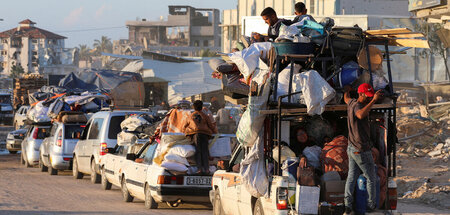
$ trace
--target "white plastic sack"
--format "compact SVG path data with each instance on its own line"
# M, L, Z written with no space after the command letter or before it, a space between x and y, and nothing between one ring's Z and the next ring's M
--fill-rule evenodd
M122 131L123 132L119 132L119 134L117 136L117 144L120 146L130 145L135 143L137 139L137 136L134 134Z
M231 138L229 137L220 137L222 138L218 138L212 145L209 150L210 157L219 157L230 156L231 154Z
M245 187L250 194L255 197L258 198L262 196L267 196L268 192L269 183L264 162L264 145L262 136L263 132L260 132L256 142L252 147L249 152L241 163L240 174L242 177L242 182Z
M279 35L276 39L275 42L280 41L278 40L284 39L288 40L293 41L295 36L300 34L300 33L299 29L295 26L287 26L282 23L279 29Z
M384 89L388 84L388 82L384 76L381 76L376 73L372 73L372 78L374 90Z
M249 79L248 78L255 70L259 65L259 60L261 55L261 51L263 52L263 56L266 56L268 52L271 48L272 47L272 43L268 42L262 42L258 43L254 43L252 44L247 48L239 52L230 53L229 56L231 61L233 61L239 69L239 70L243 75L245 79Z
M187 172L188 170L188 168L184 165L179 163L167 161L163 161L161 165L161 167L166 168L164 169L171 170L181 172Z
M282 145L281 149L281 163L284 163L287 158L290 157L296 157L295 153L291 150L288 146ZM272 155L273 159L278 162L279 149L278 145L277 147L274 147L272 151L273 154Z
M316 169L320 169L321 168L320 161L320 155L322 151L322 149L318 146L310 146L312 147L307 147L303 150L303 154L307 159L308 166L309 165L315 167Z
M323 79L317 71L313 70L308 71L298 74L294 75L295 91L302 91L307 107L307 113L310 115L315 115L315 114L319 115L323 113L325 109L325 105L332 99L333 99L336 93L334 89Z
M164 161L173 162L185 165L185 166L189 166L189 163L185 157L181 157L181 156L174 154L169 154L171 153L167 154L164 158Z
M27 118L34 122L48 122L52 120L47 116L48 111L48 107L46 107L43 105L43 101L41 101L39 102L27 112Z
M264 81L264 77L270 72L267 70L258 70L258 73L255 74L255 78L252 79L252 81L258 81L258 96L250 96L247 109L243 114L238 126L236 134L237 139L239 143L244 145L251 146L254 144L263 125L266 116L259 113L260 110L266 109L266 107L269 95L270 89L268 80Z
M134 115L127 118L123 121L122 121L120 125L123 131L125 128L129 131L134 131L138 128L143 125L147 125L150 124L147 120L143 119L143 118L136 115Z
M280 72L278 76L277 94L277 98L280 96L288 94L289 86L290 73L291 65L288 65L285 69ZM297 94L292 96L292 98L291 102L297 102L297 104L300 100L300 94ZM300 65L296 64L295 63L293 75L298 74L298 73L300 69ZM294 85L292 85L291 92L295 92ZM287 102L288 98L283 98L282 102Z
M176 145L169 149L169 150L168 154L172 154L180 156L185 158L193 156L195 153L195 147L192 145Z

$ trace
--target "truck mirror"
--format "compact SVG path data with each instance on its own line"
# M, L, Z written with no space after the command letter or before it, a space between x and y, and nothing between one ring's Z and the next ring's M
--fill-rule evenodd
M132 160L133 162L136 158L136 154L132 153L128 154L126 156L127 161L128 160Z

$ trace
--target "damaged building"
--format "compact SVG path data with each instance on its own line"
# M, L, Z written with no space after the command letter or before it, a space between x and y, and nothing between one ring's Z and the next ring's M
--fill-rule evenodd
M23 68L25 73L48 73L63 74L67 68L64 67L69 66L72 70L72 68L76 62L77 55L75 49L65 49L65 41L66 37L62 36L40 28L36 27L36 23L28 19L21 21L17 27L0 33L0 40L1 38L0 49L1 53L0 60L3 75L9 75L13 65L19 65Z
M200 52L207 50L212 51L220 51L221 42L220 29L220 11L216 9L196 8L189 6L169 6L169 13L167 20L153 21L149 21L142 19L135 21L127 21L126 25L129 30L129 37L128 41L120 41L115 43L113 52L117 54L137 55L133 52L151 51L161 53L182 56L198 56Z

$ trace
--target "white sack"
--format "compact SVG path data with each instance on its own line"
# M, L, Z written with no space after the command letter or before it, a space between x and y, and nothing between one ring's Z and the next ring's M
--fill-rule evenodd
M286 68L279 73L278 77L277 94L277 98L280 96L288 94L289 86L290 73L291 65L288 65ZM291 101L296 103L300 102L300 94L297 94L292 96ZM298 74L298 73L300 69L300 65L296 64L295 63L293 75ZM294 86L294 84L292 84L291 89L291 93L296 92ZM282 99L283 102L287 102L288 98L286 97ZM294 81L294 75L292 80Z
M244 186L251 195L257 198L263 196L267 196L269 183L264 162L264 145L262 135L263 137L263 132L259 132L259 135L256 141L256 144L253 145L249 152L241 163L240 172L241 177L242 175L242 182Z
M315 167L316 169L320 169L321 168L320 161L320 155L322 151L321 147L317 146L310 146L312 147L307 147L303 150L303 154L307 159L308 166L309 165Z
M195 153L195 147L192 145L175 145L169 150L168 154L172 154L180 156L185 158L193 156Z
M232 53L229 54L230 59L235 63L246 80L252 74L259 65L259 60L261 55L261 51L263 52L263 56L266 56L269 50L271 49L272 45L270 42L262 42L258 43L254 43L252 44L247 48L241 51Z
M182 157L178 155L174 154L167 154L164 158L164 162L173 162L185 165L185 166L189 166L189 163L185 157Z
M230 156L231 154L231 141L230 137L221 137L223 138L218 138L212 145L209 150L210 156L211 157L221 157Z
M41 101L39 102L27 112L27 118L34 122L50 122L51 120L47 115L48 111L48 107L46 107L43 105L43 101Z
M138 128L143 125L147 125L150 124L147 120L143 119L143 118L136 115L134 115L127 118L123 121L122 121L120 125L123 131L125 128L129 131L134 131Z
M294 75L293 81L294 80L296 92L301 90L303 94L307 108L307 113L310 115L315 115L315 114L319 115L323 113L325 109L325 105L332 99L333 99L336 93L334 89L323 79L317 71L313 70L308 71L298 74Z
M187 172L188 170L188 168L184 165L179 163L166 161L163 161L161 165L161 167L166 168L164 169L171 170L181 172Z
M270 90L270 85L269 80L264 78L270 72L267 70L258 70L255 76L252 80L258 82L258 96L250 96L247 109L243 114L238 126L236 134L237 139L239 143L244 145L251 146L255 143L259 132L263 125L264 120L266 116L259 113L260 110L266 109L268 99Z
M117 144L120 146L130 145L135 143L137 139L136 135L131 133L125 132L121 131L123 132L119 132L119 134L117 136Z

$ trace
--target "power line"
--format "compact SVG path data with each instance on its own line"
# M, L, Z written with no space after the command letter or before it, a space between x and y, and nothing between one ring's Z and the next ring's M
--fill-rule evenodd
M97 28L84 29L74 30L58 31L54 31L57 33L62 33L79 32L96 31L104 30L115 29L121 28L125 28L127 26L116 26L118 27L113 27Z

